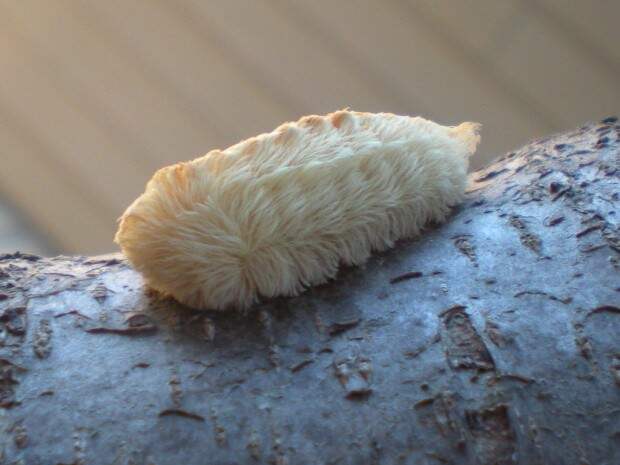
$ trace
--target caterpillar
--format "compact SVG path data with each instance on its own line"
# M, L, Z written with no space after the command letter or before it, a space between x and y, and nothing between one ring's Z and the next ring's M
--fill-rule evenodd
M312 115L282 125L273 131L243 141L224 150L213 150L199 158L159 169L147 184L145 192L131 204L120 218L115 240L134 268L140 272L149 286L191 307L212 310L247 309L262 298L297 295L310 286L321 284L335 277L340 265L358 265L364 263L373 251L381 251L393 246L396 240L419 235L427 222L444 222L453 206L463 201L469 161L479 142L479 124L467 122L454 127L442 126L426 119L385 113L366 113L341 110L324 116Z

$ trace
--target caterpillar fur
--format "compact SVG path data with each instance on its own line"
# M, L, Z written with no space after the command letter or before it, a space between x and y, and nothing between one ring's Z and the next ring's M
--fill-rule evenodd
M253 137L223 150L212 150L203 157L159 169L147 184L145 192L130 205L121 217L115 239L130 262L144 277L149 286L193 308L214 310L247 309L261 298L297 295L307 288L335 277L341 264L356 265L364 263L373 251L381 251L393 246L396 240L419 235L427 222L444 222L453 206L463 201L469 160L479 141L479 124L466 122L454 127L446 127L421 118L382 113L374 114L343 110L323 116L312 115L280 126L272 132Z

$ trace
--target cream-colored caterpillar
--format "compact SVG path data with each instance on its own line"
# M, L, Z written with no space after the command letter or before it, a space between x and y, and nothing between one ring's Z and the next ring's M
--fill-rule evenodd
M380 251L392 246L397 239L417 235L428 221L443 221L452 207L463 199L469 158L479 142L478 123L464 123L455 127L446 127L418 117L339 111L325 116L307 116L294 123L285 123L272 132L251 138L222 151L214 150L199 158L160 169L147 184L146 190L122 215L115 240L134 267L141 272L150 286L194 308L221 310L232 308L246 309L262 296L297 295L309 286L322 283L335 276L340 264L361 264L367 260L372 250Z

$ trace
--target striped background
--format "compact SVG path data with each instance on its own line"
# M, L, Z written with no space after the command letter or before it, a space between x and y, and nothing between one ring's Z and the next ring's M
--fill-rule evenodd
M104 0L0 0L0 253L16 248L69 253L96 253L114 250L115 220L159 166L196 157L213 148L221 148L305 114L327 112L347 106L357 110L391 112L425 116L447 125L471 119L483 123L483 140L475 165L538 136L620 112L620 3L616 0L328 0Z

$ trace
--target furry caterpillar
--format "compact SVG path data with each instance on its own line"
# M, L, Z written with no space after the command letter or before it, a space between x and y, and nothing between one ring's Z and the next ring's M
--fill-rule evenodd
M455 127L445 127L419 117L340 111L324 116L307 116L294 123L285 123L272 132L248 139L222 151L214 150L199 158L160 169L147 184L145 192L122 214L115 240L134 267L144 275L147 284L189 306L202 309L225 310L231 308L246 309L262 297L296 295L309 286L322 283L335 276L340 264L359 265L367 260L372 250L380 251L391 247L397 239L418 235L425 223L444 221L452 206L463 200L469 158L479 142L478 123L464 123Z

